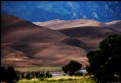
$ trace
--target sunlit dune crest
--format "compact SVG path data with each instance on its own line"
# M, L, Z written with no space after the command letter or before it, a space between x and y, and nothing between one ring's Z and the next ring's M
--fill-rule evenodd
M35 24L39 26L43 26L48 27L54 30L64 29L67 28L71 28L85 26L92 26L103 27L106 25L104 23L98 22L94 20L91 20L81 19L79 20L67 20L69 21L63 20L55 20L44 22L32 22Z

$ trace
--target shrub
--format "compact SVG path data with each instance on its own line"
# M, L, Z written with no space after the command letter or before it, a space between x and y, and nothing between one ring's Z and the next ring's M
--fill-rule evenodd
M62 69L64 72L65 73L69 74L71 76L75 74L75 72L79 70L80 68L81 70L82 65L76 61L73 60L71 61L67 64L62 67Z
M75 76L82 76L83 75L82 72L77 72L76 71Z

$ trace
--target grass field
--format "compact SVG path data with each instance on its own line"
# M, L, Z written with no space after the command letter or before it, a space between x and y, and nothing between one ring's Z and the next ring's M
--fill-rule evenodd
M54 78L47 78L43 80L45 81L40 81L40 80L35 78L30 80L24 79L17 82L18 83L95 83L93 79L91 77L77 76L79 77L73 76L62 76L64 77Z
M42 71L61 71L61 67L15 67L15 70L20 71L39 71L37 70Z

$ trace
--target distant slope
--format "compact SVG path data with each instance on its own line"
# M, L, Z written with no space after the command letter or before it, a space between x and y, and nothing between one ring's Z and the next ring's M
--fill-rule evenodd
M111 29L121 33L121 20L118 20L114 21L105 23L107 24L107 28L108 27Z
M57 31L52 30L45 27L43 27L37 26L33 24L30 22L22 20L13 16L3 15L2 18L3 19L5 20L1 20L4 22L2 22L2 26L3 26L1 30L2 30L2 42L8 42L17 41L15 40L20 41L32 42L36 41L37 43L37 41L41 42L56 41L62 40L67 37L68 36L66 36L61 33ZM5 19L3 18L7 18ZM4 23L5 22L7 23Z
M87 51L88 51L93 48L86 43L76 38L70 37L72 38L67 38L62 41L60 42L62 42L69 45L74 46L85 49Z
M45 26L51 29L56 30L57 30L70 37L75 38L86 43L90 47L92 47L88 49L92 50L92 48L97 48L99 44L100 41L105 37L109 35L116 34L121 34L119 33L120 29L120 20L114 22L104 23L93 20L87 19L81 19L77 20L71 20L67 21L63 20L53 20L45 22L35 22L33 23L39 26L42 25L40 26ZM118 30L119 28L119 32Z
M87 46L85 47L89 47L85 49L88 50L86 51L93 50L97 49L100 41L104 39L102 38L104 38L109 35L118 34L117 32L111 30L104 27L99 27L95 26L97 27L93 26L82 26L84 27L80 26L82 27L76 27L65 29L63 29L59 30L59 31L70 37L79 39L79 40L84 42L84 44L85 42Z
M21 21L23 20L14 16L7 15L1 14L1 21L2 27L4 27Z
M71 37L78 37L76 38L80 37L84 37L93 38L97 38L104 37L106 35L112 33L110 32L114 33L112 31L103 27L99 27L95 26L97 27L93 26L82 26L78 27L75 27L67 29L63 29L59 30L61 32Z

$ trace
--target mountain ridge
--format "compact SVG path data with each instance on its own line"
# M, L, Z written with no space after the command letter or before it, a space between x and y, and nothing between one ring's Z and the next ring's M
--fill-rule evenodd
M65 20L74 20L83 18L84 19L93 19L102 22L107 22L115 20L121 20L121 8L120 6L121 2L119 1L87 1L77 1L79 2L73 1L53 1L55 2L49 1L32 1L16 2L2 1L2 11L1 9L2 14L7 14L14 15L27 20L33 22L43 21L44 22L50 20L56 19Z

